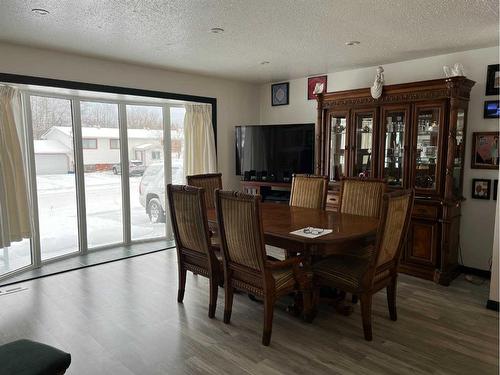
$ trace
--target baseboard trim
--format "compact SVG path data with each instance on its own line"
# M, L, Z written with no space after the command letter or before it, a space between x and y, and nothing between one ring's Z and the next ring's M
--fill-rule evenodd
M460 268L461 273L472 275L487 279L491 279L491 271L487 270L483 270L471 267L466 267L468 266L461 265Z
M487 309L493 310L498 312L499 310L499 302L497 301L492 300L488 300L486 306Z

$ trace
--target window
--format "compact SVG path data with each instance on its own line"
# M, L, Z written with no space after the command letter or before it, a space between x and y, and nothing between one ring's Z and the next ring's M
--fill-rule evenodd
M86 139L82 139L82 148L85 149L97 149L97 139L84 138Z
M151 240L172 239L165 202L165 186L169 183L183 183L184 107L181 101L170 102L162 99L147 100L121 96L119 100L106 93L94 93L84 98L74 94L70 96L56 88L36 91L36 85L22 92L26 103L26 158L27 170L30 175L33 212L33 238L13 243L7 248L0 249L0 279L21 269L39 267L61 256L70 256L119 245L126 246ZM99 138L109 143L109 147L103 143L99 148ZM101 101L99 95L108 96Z
M110 149L118 149L120 148L120 144L119 139L110 139Z

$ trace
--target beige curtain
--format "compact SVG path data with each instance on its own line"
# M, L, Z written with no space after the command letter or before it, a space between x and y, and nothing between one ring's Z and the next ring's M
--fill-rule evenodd
M184 139L185 143L184 152L184 172L186 176L196 174L211 173L217 171L217 165L215 147L215 139L212 124L211 105L205 104L185 104L184 131Z
M8 247L12 242L31 237L30 231L29 204L26 175L23 161L21 139L20 135L23 119L21 95L18 89L12 87L0 85L0 248Z

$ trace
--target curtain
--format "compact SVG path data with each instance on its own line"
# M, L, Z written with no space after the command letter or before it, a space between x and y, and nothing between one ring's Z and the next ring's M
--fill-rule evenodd
M31 237L30 227L29 204L26 173L23 161L22 147L20 134L23 124L22 102L19 90L12 87L0 85L0 248L8 247L13 242Z
M217 165L215 147L215 139L212 124L211 109L211 105L205 104L185 104L184 131L184 139L185 143L184 152L184 175L188 175L208 173L212 173L217 171Z

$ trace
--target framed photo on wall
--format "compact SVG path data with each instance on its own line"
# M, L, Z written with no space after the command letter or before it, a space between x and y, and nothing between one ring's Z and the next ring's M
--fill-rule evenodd
M498 100L493 100L491 101L485 101L484 106L484 118L500 118L500 101Z
M489 200L490 198L490 188L491 180L487 179L473 179L472 182L472 198L475 199L480 199Z
M271 85L272 105L273 106L289 105L289 82L283 82L285 83L281 83L273 84Z
M471 165L472 169L499 169L499 132L474 132L472 142Z
M495 64L491 65L488 65L487 72L486 91L485 95L499 95L500 93L500 64Z
M493 200L497 200L498 188L498 179L495 179L493 183Z
M307 94L308 100L315 100L317 95L314 92L317 83L323 84L323 89L322 93L328 92L327 91L327 75L322 75L324 76L309 77L308 80L308 90Z

